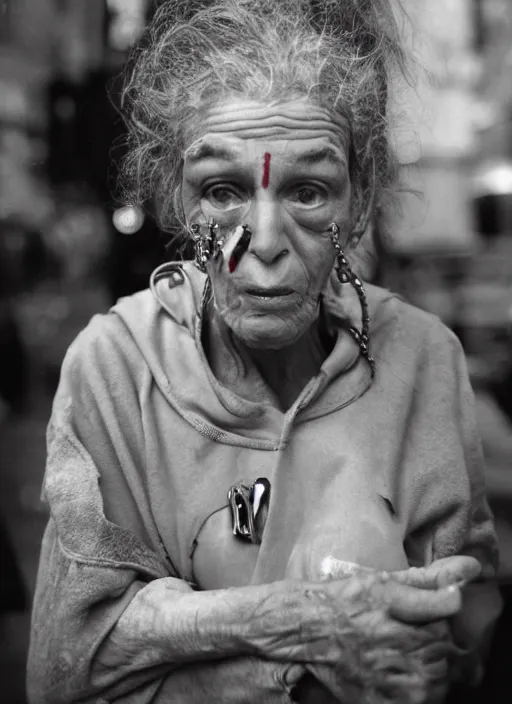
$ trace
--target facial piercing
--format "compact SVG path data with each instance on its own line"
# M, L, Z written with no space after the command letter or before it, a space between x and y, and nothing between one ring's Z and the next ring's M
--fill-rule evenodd
M208 222L206 233L199 223L195 223L191 225L190 229L194 243L195 253L194 262L197 268L204 273L206 270L206 265L213 255L217 256L223 243L222 240L217 240L219 228L218 224L211 217Z
M336 270L339 281L343 284L350 283L357 293L360 303L362 311L362 331L352 326L348 330L358 345L362 356L367 359L370 366L371 374L373 379L375 372L375 361L370 354L369 346L370 344L370 318L366 294L363 283L359 277L353 272L342 248L339 239L340 229L336 223L332 223L329 228L330 237L336 252L337 264Z

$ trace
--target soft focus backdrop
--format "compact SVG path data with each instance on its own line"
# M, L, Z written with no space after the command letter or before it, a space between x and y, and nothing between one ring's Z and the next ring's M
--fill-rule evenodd
M146 287L150 271L165 258L164 239L148 220L135 235L122 235L112 226L112 214L121 204L116 196L116 161L122 153L123 124L116 112L120 71L131 44L137 39L158 3L151 0L0 0L0 703L24 704L24 670L30 606L46 512L39 499L45 460L45 431L62 357L69 343L95 312L106 310L118 297ZM389 108L395 146L400 159L402 191L368 237L367 277L401 294L416 305L440 316L459 335L467 354L476 396L480 427L489 468L488 493L495 512L502 551L501 584L506 595L512 580L512 0L401 0L409 16L401 24L412 67L410 84L398 80L391 91ZM512 690L500 685L481 702L512 701Z

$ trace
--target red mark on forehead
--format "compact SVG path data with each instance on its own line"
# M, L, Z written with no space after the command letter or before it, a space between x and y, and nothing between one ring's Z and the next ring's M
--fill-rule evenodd
M263 178L262 176L262 187L266 189L269 185L270 169L271 154L267 152L264 155Z

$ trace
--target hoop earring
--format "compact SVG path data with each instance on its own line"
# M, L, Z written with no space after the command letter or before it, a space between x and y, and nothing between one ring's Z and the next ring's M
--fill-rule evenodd
M213 218L209 218L206 233L198 222L191 225L190 230L194 243L195 252L194 261L195 266L202 272L206 274L206 265L213 255L217 255L220 248L223 244L217 237L219 227Z
M352 325L348 330L360 348L360 354L369 362L372 379L375 375L375 360L370 354L369 345L370 347L370 319L368 306L365 289L362 281L352 270L341 246L339 239L340 229L336 223L332 223L329 228L330 237L336 253L337 263L336 269L338 278L342 284L349 283L353 286L358 296L362 311L362 330L360 331Z

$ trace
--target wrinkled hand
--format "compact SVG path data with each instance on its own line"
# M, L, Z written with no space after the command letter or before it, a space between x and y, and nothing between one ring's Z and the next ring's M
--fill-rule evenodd
M501 611L501 599L495 585L490 582L484 583L477 581L482 569L480 563L472 557L455 556L438 560L426 567L393 573L393 577L401 582L430 589L457 582L466 585L463 592L463 608L454 618L450 619L450 630L457 653L450 661L450 681L476 685L483 676L483 666L491 641L493 626Z
M369 632L359 636L346 661L330 666L309 665L308 669L318 681L318 688L311 686L307 696L300 700L306 704L316 704L337 701L347 704L358 704L363 701L370 704L440 704L444 701L449 686L448 661L453 649L446 620L433 624L418 626L415 633L390 628L386 629L377 623L378 634ZM320 695L320 686L329 692L330 698ZM370 622L367 627L370 632L373 626Z
M408 691L403 694L403 701L435 703L444 701L449 681L448 670L449 656L454 654L455 649L452 644L448 621L436 623L435 629L439 636L437 648L431 647L424 649L420 648L414 653L408 655L410 664L409 673L403 667L401 676L390 672L384 684L377 685L374 697L376 701L401 701L400 689L405 686ZM437 560L426 567L406 569L391 573L391 578L403 584L421 589L435 590L454 584L472 581L478 577L481 571L481 564L472 557L462 556L453 556ZM305 704L314 704L332 701L327 693L322 694L323 686L319 683L310 683L302 698ZM324 672L323 676L318 672L316 676L328 686L333 673ZM378 667L386 662L386 657L382 658L377 655ZM367 574L368 570L364 569L360 573ZM428 626L423 626L424 629L434 630Z
M457 613L461 605L461 591L456 587L433 590L402 584L385 573L368 572L343 579L319 583L302 583L303 602L296 629L285 638L271 636L262 646L267 657L305 663L308 670L343 704L376 703L432 704L442 701L446 689L447 661L453 648L445 619Z
M455 654L456 648L450 645L450 629L447 622L439 622L437 628L440 632L439 644L446 643L447 647L445 651L441 648L436 650L430 649L430 655L425 659L426 653L420 651L413 657L411 665L417 669L415 679L410 681L409 692L410 700L415 701L415 696L419 701L432 702L443 701L449 680L448 671L448 654ZM403 584L416 588L433 590L456 584L470 582L478 577L481 571L481 565L476 559L465 556L454 556L438 560L428 566L420 568L411 568L390 573L390 577ZM305 704L324 704L335 701L320 683L311 679L307 684L301 697ZM359 569L354 564L352 574L364 575L369 573L368 567ZM336 560L332 559L329 562L330 578L336 575ZM347 564L340 563L340 576L346 574ZM390 677L388 684L393 692L393 681ZM399 694L392 694L391 699L397 698ZM384 695L379 700L386 701L386 695Z

